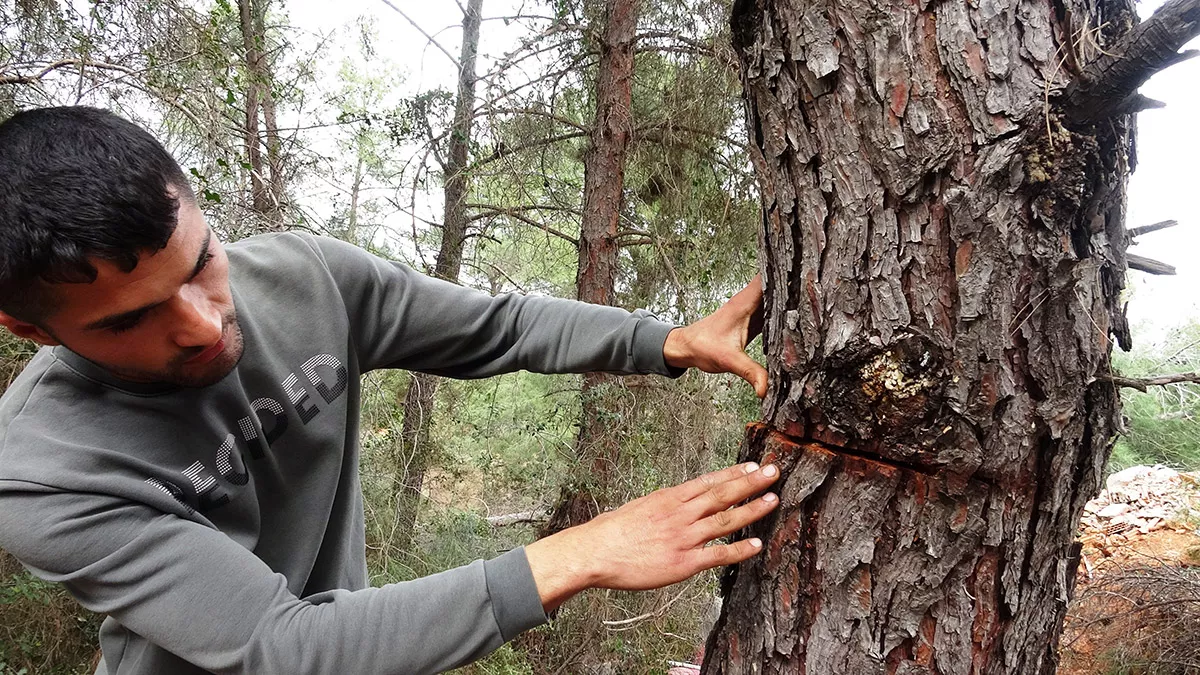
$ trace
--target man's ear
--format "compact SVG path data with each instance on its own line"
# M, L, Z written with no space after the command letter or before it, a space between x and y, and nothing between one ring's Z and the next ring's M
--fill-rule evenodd
M31 340L37 343L47 346L56 346L62 344L43 329L34 324L20 320L0 311L0 323L13 334L18 337Z

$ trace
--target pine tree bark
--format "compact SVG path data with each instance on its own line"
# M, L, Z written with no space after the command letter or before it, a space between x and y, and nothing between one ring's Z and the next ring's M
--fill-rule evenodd
M455 112L449 136L447 161L444 167L444 213L441 243L435 265L434 276L458 284L466 236L468 218L466 200L469 184L467 172L473 124L477 77L476 70L483 0L469 0L464 16L459 78ZM395 495L397 507L397 544L404 550L410 546L420 503L421 490L433 450L430 438L431 422L439 379L429 374L414 373L403 397L403 424L400 441L403 454L394 464L396 474L402 477Z
M749 427L741 459L779 463L781 508L744 534L763 538L764 554L727 572L723 614L709 639L705 674L1051 674L1057 665L1056 646L1080 555L1074 534L1084 503L1097 490L1118 424L1119 397L1108 376L1112 336L1128 349L1129 334L1119 296L1125 275L1125 190L1132 159L1133 117L1115 113L1096 120L1069 114L1060 91L1138 21L1128 0L945 0L919 4L900 0L736 0L732 18L735 47L742 64L752 151L764 205L765 342L771 386L763 405L764 423Z
M577 275L577 299L594 304L612 305L619 252L617 233L624 197L624 176L627 152L633 131L632 102L636 33L641 0L606 0L596 88L596 112L588 150L584 159L585 174ZM618 464L619 440L606 420L605 390L613 376L596 373L583 375L579 430L576 440L576 456L589 483L568 486L542 534L547 534L585 522L599 513L608 501L606 492Z

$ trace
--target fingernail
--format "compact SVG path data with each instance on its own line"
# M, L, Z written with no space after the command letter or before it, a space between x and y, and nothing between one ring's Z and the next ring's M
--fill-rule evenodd
M771 503L775 502L779 498L773 493L766 493L762 498L764 502Z
M768 477L772 477L776 475L778 471L777 467L773 465L769 465L762 470L764 475Z
M745 472L748 474L752 473L757 470L758 470L759 466L757 463L752 462L745 465Z
M758 538L753 538L749 540L751 546L755 548L762 548L762 541Z

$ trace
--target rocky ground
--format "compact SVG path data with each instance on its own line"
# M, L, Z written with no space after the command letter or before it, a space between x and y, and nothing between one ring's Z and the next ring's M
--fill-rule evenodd
M1163 673L1200 673L1191 642L1200 628L1200 524L1200 472L1180 473L1165 467L1136 466L1110 476L1103 491L1086 506L1079 537L1084 546L1077 587L1062 641L1060 675L1154 672L1143 663L1156 658L1173 661Z

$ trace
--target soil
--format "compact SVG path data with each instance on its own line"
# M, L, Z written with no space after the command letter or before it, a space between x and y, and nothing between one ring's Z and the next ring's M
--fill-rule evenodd
M1125 621L1097 621L1096 617L1121 613L1125 607L1121 601L1105 600L1099 596L1086 593L1089 587L1102 581L1105 574L1115 571L1151 566L1200 566L1200 539L1194 528L1185 523L1172 523L1167 527L1144 534L1136 530L1110 536L1095 531L1082 537L1084 561L1081 561L1074 602L1069 612L1060 652L1062 659L1058 674L1063 675L1099 675L1110 671L1105 654L1129 639L1129 626Z

